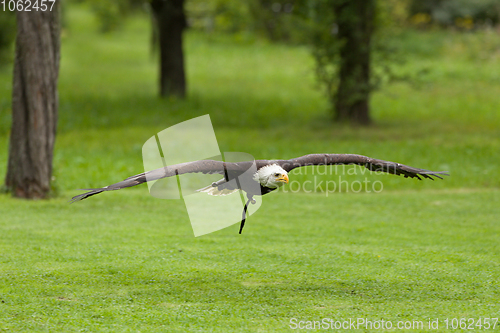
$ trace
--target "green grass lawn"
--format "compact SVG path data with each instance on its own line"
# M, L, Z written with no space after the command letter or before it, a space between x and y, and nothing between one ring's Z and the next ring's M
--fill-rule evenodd
M237 225L199 238L193 238L185 209L179 201L154 201L143 192L135 191L119 192L70 206L62 198L43 203L22 201L14 203L7 197L1 197L2 230L2 286L0 290L1 328L6 331L170 331L215 331L266 332L289 331L290 318L305 320L364 318L398 321L473 317L499 317L499 261L498 226L500 190L442 190L426 192L387 192L375 195L338 194L328 198L315 194L270 195L258 213L250 217L243 235L237 235Z
M140 16L130 19L122 31L101 35L88 11L69 6L64 30L60 78L60 119L54 160L55 196L51 200L27 201L0 194L0 331L290 332L290 320L355 319L402 321L439 319L442 332L445 318L499 318L500 280L500 98L500 40L499 35L410 32L404 41L410 58L399 70L409 72L425 70L417 86L402 83L389 85L372 95L372 111L375 124L368 128L351 128L330 123L327 101L315 85L312 61L306 48L208 37L192 32L185 35L189 92L187 101L157 99L156 61L149 54L148 20ZM96 196L69 206L68 201L80 188L100 187L142 172L141 145L151 136L175 123L209 113L222 151L244 151L259 159L290 158L314 152L357 153L433 170L449 170L452 176L440 181L420 181L387 175L364 175L352 167L336 175L291 174L291 181L342 179L347 181L378 180L384 185L382 193L322 192L319 187L312 193L274 193L264 197L261 209L250 217L242 235L238 235L238 225L194 239L183 201L152 199L145 186ZM10 118L11 68L0 69L0 176L5 175Z

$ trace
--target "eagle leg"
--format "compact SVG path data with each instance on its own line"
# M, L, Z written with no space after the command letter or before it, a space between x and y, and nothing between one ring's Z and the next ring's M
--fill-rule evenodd
M242 220L240 226L239 234L241 234L244 226L245 224L246 218L246 214L248 207L249 203L252 202L253 204L254 200L250 198L246 203L244 207L244 209L242 215Z

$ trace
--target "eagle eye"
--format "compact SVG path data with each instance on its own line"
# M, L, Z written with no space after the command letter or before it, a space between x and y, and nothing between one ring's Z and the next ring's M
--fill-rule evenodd
M275 177L279 177L281 175L279 173L275 173L274 175Z

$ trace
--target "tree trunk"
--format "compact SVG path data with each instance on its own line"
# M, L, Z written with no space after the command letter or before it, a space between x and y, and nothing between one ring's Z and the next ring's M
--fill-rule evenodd
M56 1L51 11L17 11L17 20L16 55L14 69L12 107L12 126L10 140L8 165L5 185L16 197L29 198L44 198L49 195L52 170L53 151L56 132L58 103L57 86L59 68L60 46L59 1Z
M187 25L184 10L184 0L152 0L151 5L153 13L153 18L157 27L160 51L160 96L170 96L185 97L186 91L186 80L185 76L182 34Z
M339 0L334 7L338 25L338 36L342 43L340 51L340 55L339 84L334 103L336 111L336 121L365 125L371 123L369 110L370 78L370 48L371 38L373 31L373 26L375 6L375 0Z

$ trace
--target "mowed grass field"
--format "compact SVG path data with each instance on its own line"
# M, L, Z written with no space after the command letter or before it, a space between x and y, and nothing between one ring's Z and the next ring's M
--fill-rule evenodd
M184 101L157 99L156 61L149 53L149 23L145 17L132 17L121 31L100 35L91 13L81 7L67 7L63 37L60 79L60 121L54 161L54 199L30 202L0 195L0 331L287 332L299 321L344 320L363 318L370 321L421 322L425 325L410 331L428 331L428 321L439 319L439 331L446 330L445 319L500 318L500 222L500 98L500 36L482 31L474 34L410 32L402 42L409 58L399 70L405 73L421 72L416 85L401 83L386 86L372 96L373 127L351 128L330 123L325 96L316 88L313 72L314 64L306 48L187 33L185 46L190 98ZM100 187L142 172L141 146L152 135L179 122L208 113L211 117L222 152L244 151L259 159L290 158L314 152L357 153L428 169L451 171L446 180L420 181L399 177L363 173L355 167L337 170L337 175L316 168L290 175L295 182L335 180L362 185L364 180L379 181L376 194L367 184L326 193L324 186L297 191L290 187L264 197L262 207L248 219L243 235L238 235L238 225L195 239L183 201L152 199L145 186L100 195L69 206L68 201L81 188ZM11 67L0 70L0 177L5 176L10 122ZM360 331L373 331L360 325Z

